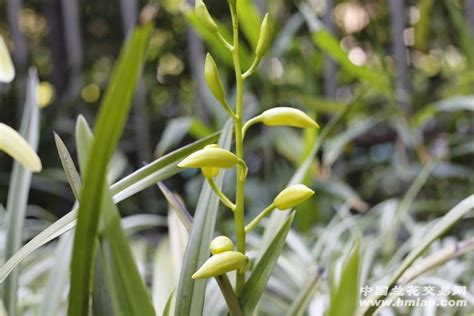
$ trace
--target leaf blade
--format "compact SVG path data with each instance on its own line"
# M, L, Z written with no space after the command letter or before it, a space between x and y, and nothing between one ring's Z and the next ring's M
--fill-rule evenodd
M209 245L214 231L218 208L219 204L219 200L207 183L203 187L194 216L192 229L187 247L176 294L176 302L175 311L176 315L187 315L191 313L200 313L203 309L206 280L193 280L191 277L209 256ZM224 128L221 136L220 143L221 148L229 148L231 144L232 134L232 123L228 122ZM221 172L216 181L216 185L220 188L223 182L224 172Z
M110 84L99 112L96 127L96 137L92 145L84 175L84 184L81 194L77 220L77 225L75 233L71 266L70 290L68 311L68 315L89 315L89 296L91 285L95 248L95 238L97 233L99 218L95 213L97 204L102 205L103 199L103 187L107 185L106 178L107 167L121 135L130 107L133 94L140 75L149 36L152 26L150 24L143 26L139 26L135 29L122 51L114 71Z
M279 256L285 244L287 236L295 216L294 211L285 221L276 234L269 246L268 246L253 270L249 278L245 284L239 297L239 301L242 307L243 314L251 316L260 299L265 289L266 285L277 262Z

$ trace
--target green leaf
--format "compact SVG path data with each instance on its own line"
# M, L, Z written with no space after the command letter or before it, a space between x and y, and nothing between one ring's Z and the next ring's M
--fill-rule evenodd
M416 248L412 250L393 274L388 284L389 292L396 284L396 283L403 274L412 264L431 244L445 233L454 225L463 218L466 214L474 209L474 195L471 195L459 203L440 219L418 244ZM358 314L371 315L379 308L375 306L370 306L362 309ZM383 299L388 295L378 295L376 296L369 299L371 300L378 301Z
M180 117L169 120L165 129L162 134L161 138L155 150L155 156L161 156L168 150L182 141L182 140L188 132L200 138L208 136L212 134L206 126L198 119L185 116L187 117Z
M127 118L133 95L141 72L152 24L136 27L127 42L120 55L98 115L95 131L96 138L89 153L87 165L84 175L84 185L81 193L72 256L68 315L89 315L89 296L92 283L92 272L95 250L95 241L99 220L97 205L104 206L104 188L107 184L106 175L109 162L115 150Z
M286 220L277 233L270 244L265 251L253 270L249 278L245 284L239 296L239 301L242 307L243 315L251 315L256 307L266 287L268 281L286 242L286 238L291 227L294 217L294 211Z
M349 60L347 53L343 51L337 39L326 29L322 28L322 29L312 32L312 38L314 43L325 53L332 57L341 67L344 70L348 73L360 79L370 82L375 87L381 90L387 91L389 88L389 80L381 71L363 66L356 65Z
M92 306L92 315L110 316L114 316L114 309L113 304L116 300L112 299L112 295L107 289L110 288L110 284L109 280L112 279L111 272L108 266L105 264L104 257L101 247L98 244L98 248L96 253L95 266L93 285ZM114 308L118 310L118 307Z
M79 200L80 191L81 187L81 180L79 175L76 169L72 158L70 154L60 136L55 133L54 132L54 136L57 149L63 168L66 174L67 179L70 186L76 199Z
M351 315L355 315L356 310L358 305L359 289L360 254L360 245L358 240L355 245L351 250L344 265L340 276L338 285L331 296L331 303L327 314L328 316Z
M260 30L260 23L262 18L258 9L255 5L253 1L249 0L238 0L237 3L238 16L239 20L239 24L243 32L250 43L253 50L256 48L259 37L259 32L256 32L256 30Z
M200 149L209 144L216 142L221 132L217 132L207 138L197 141L168 154L143 167L112 185L111 190L114 195L114 201L118 203L141 191L182 171L177 165L181 160L193 152ZM3 282L8 275L30 254L37 249L65 233L76 226L77 207L73 210L52 224L42 231L19 250L0 268L0 282Z
M10 259L20 248L22 243L24 231L24 224L27 204L32 175L31 171L25 168L19 163L14 161L9 187L7 201L7 225L5 255L5 259ZM30 145L33 149L37 148L39 140L39 125L40 115L38 106L36 100L36 91L38 83L38 79L35 71L31 71L28 76L27 93L24 111L20 128L20 133ZM15 272L5 281L3 289L3 300L8 314L13 316L17 314L17 295L19 274Z
M109 273L102 273L109 277L108 283L113 286L108 287L114 308L116 315L155 315L154 310L146 287L140 275L137 267L126 235L121 225L121 218L107 183L104 183L103 194L103 198L100 212L103 222L103 231L101 237L101 248L103 252L101 259L102 267L101 271L109 270ZM80 165L83 170L86 163L85 159L94 143L94 138L85 120L78 119L77 130L77 151L80 158ZM104 291L99 285L98 290Z
M191 277L206 260L209 256L209 245L213 236L219 203L219 199L213 192L207 181L203 186L194 216L192 228L185 255L177 290L175 312L176 315L189 315L192 313L200 314L203 310L206 280L193 280ZM229 121L224 128L219 143L220 148L230 149L232 136L232 123ZM216 179L216 185L221 189L225 172L221 171L219 175Z
M309 277L308 280L304 286L300 291L298 295L291 305L290 308L286 314L294 316L300 316L304 315L317 289L321 282L322 271L317 271Z
M60 314L60 310L62 298L62 295L65 291L69 276L69 270L72 251L73 233L70 232L63 235L60 239L56 247L54 254L55 258L55 262L49 274L44 293L48 293L48 299L45 299L41 302L39 315L43 316L58 315Z
M173 303L175 299L175 290L173 290L168 299L166 303L165 307L163 311L163 316L169 316L173 315L172 313L172 309Z
M192 218L191 216L183 204L182 200L175 194L168 189L166 185L162 183L158 183L159 188L165 197L169 204L177 215L181 222L188 232L190 232L192 227Z
M175 290L177 283L176 273L177 263L171 249L170 237L166 234L160 241L157 247L154 255L153 266L152 293L154 306L158 315L163 314L169 301L171 295Z

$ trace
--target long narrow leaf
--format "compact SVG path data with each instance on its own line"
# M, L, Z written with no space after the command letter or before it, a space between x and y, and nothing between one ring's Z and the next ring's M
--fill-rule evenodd
M127 42L119 58L100 110L95 129L96 138L92 145L84 175L84 184L80 199L71 266L70 290L68 311L68 315L89 315L89 297L91 285L95 248L95 241L99 220L97 212L97 205L103 205L103 189L107 184L106 177L108 164L115 150L126 121L135 89L141 72L150 32L152 27L150 23L136 28Z
M354 315L358 305L359 285L360 263L360 245L358 240L355 245L351 250L343 267L339 283L332 296L330 305L327 316Z
M187 246L183 265L177 290L175 312L176 315L183 315L200 314L203 309L206 280L193 280L191 277L209 256L209 245L211 241L215 227L219 203L219 199L213 192L209 185L205 183L201 192L194 216L193 224L189 240ZM221 148L230 148L232 137L232 123L228 122L224 128L219 143ZM218 187L222 186L224 175L222 171L215 181Z
M107 267L113 280L113 287L109 289L111 298L115 301L111 305L115 307L115 315L154 315L154 310L146 287L140 275L137 267L126 235L120 223L120 216L107 183L103 186L103 201L101 207L101 215L104 225L101 247L103 251L102 260L102 266ZM85 158L93 144L93 136L85 120L79 118L76 130L77 144L78 144L77 151L80 158L80 162L81 168L85 166Z
M265 289L272 272L282 251L286 241L287 236L294 218L294 212L286 220L286 222L282 225L270 244L266 249L262 256L253 270L249 278L245 284L239 297L239 301L241 304L244 315L252 315L252 314L260 299Z
M182 170L176 165L181 160L193 152L211 143L215 143L221 133L219 132L174 151L164 156L145 166L114 184L111 186L111 190L114 195L114 202L117 203L124 200L145 189L176 174ZM52 224L42 231L11 257L0 269L0 282L3 282L8 275L30 254L37 249L76 226L77 207L73 210Z
M471 195L459 203L440 219L423 239L419 242L417 247L411 251L401 264L397 270L393 273L392 277L388 283L389 292L396 284L398 280L417 258L421 256L426 249L435 241L466 215L466 214L474 209L474 195ZM369 306L362 308L359 314L368 315L372 315L379 307L374 305L375 306ZM377 295L369 300L378 301L383 300L388 295Z
M25 216L32 175L31 171L25 168L19 163L15 161L13 165L13 169L10 182L7 203L7 209L8 219L6 243L5 254L5 258L9 259L20 249L23 238ZM39 109L36 100L36 90L38 83L36 72L31 71L28 77L27 98L26 96L25 109L20 128L20 132L33 149L37 149L39 138ZM13 316L17 314L17 305L18 273L14 273L5 281L3 289L3 298L8 314Z

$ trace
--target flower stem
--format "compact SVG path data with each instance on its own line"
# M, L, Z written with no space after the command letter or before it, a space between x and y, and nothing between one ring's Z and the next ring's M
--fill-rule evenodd
M210 185L212 189L215 193L220 199L223 204L229 208L234 212L236 207L235 204L230 201L225 195L216 185L213 179L214 178L206 178Z
M239 47L239 35L237 9L237 5L231 1L229 1L233 28L233 45L232 54L235 71L236 83L236 118L234 119L236 154L238 158L243 160L243 137L242 132L244 81L240 64ZM246 250L245 215L244 214L245 180L245 176L241 176L245 174L245 168L241 163L237 166L236 189L236 208L234 213L237 249L240 253L245 254ZM245 282L245 271L237 271L236 290L237 295L239 294Z
M260 221L271 213L275 208L274 204L273 203L268 206L257 216L245 227L245 232L247 233L249 232L257 226Z

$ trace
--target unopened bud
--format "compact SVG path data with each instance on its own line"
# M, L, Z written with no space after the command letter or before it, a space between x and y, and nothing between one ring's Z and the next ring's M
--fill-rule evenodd
M210 14L206 6L202 0L196 0L195 9L196 16L197 16L201 24L210 32L214 34L218 32L218 27L217 25Z
M304 201L311 197L314 193L314 191L304 185L300 184L296 184L286 188L277 195L273 202L274 205L277 209L282 210L293 208Z
M212 178L216 177L219 173L219 168L207 167L205 167L200 169L205 178ZM217 144L211 144L204 147L205 148L219 148Z
M208 167L213 168L228 169L233 167L239 163L239 158L229 151L224 149L218 148L204 148L193 153L186 158L178 164L179 167L184 168L204 168Z
M244 267L248 261L248 257L241 253L236 251L226 251L221 253L216 254L210 257L192 277L194 279L203 279L218 276L226 273L231 271L238 270Z
M265 54L267 51L271 43L272 37L272 28L269 21L268 13L267 13L264 18L261 25L259 38L257 44L255 52L256 57L258 58L262 58Z
M224 236L219 236L215 238L214 238L210 244L210 250L213 255L214 255L228 251L232 251L234 249L234 245L233 243L228 237Z
M3 83L8 83L12 81L14 79L15 75L15 70L9 53L6 45L4 41L2 36L0 36L0 82Z
M224 89L220 78L217 66L212 56L208 53L206 57L205 62L204 76L207 83L211 91L214 96L220 103L224 105L226 104L225 95Z
M262 122L266 125L273 126L277 126L282 125L303 128L319 128L319 125L305 113L298 109L287 107L278 107L270 109L264 112L260 115Z
M38 172L42 170L42 165L40 159L36 153L22 136L12 128L0 122L0 151L4 151L14 159L16 160L26 168L34 172Z

